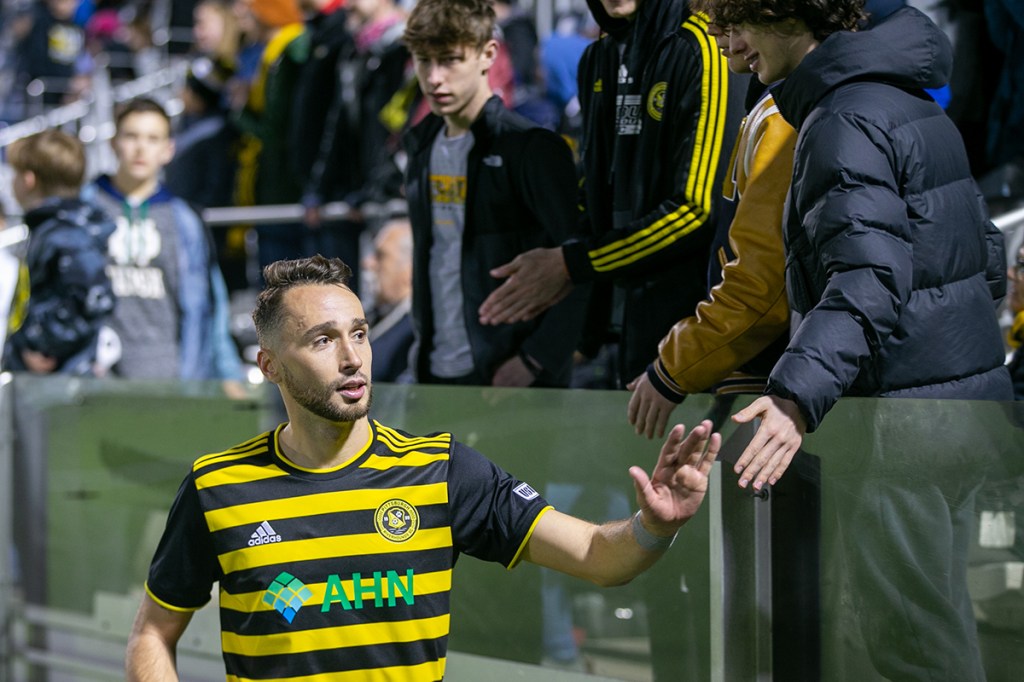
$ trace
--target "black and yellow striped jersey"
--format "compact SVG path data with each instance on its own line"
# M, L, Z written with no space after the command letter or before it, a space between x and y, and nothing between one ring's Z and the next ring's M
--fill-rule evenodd
M299 679L311 681L380 680L434 681L443 678L449 629L449 595L453 565L460 552L514 567L538 519L550 507L536 492L445 432L418 438L373 421L369 441L360 453L336 468L315 470L299 468L282 455L278 440L282 426L228 450L199 458L181 485L151 567L146 588L151 597L168 610L195 610L209 601L213 584L219 582L222 648L229 681Z

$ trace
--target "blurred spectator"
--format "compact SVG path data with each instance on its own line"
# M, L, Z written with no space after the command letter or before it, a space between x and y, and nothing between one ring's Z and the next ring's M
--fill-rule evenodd
M360 131L354 113L357 96L355 78L355 42L348 28L348 16L340 0L305 0L306 8L313 11L306 23L306 32L309 37L309 59L300 70L293 100L289 132L290 140L292 171L303 187L302 202L306 208L305 222L311 231L311 252L330 257L339 257L347 263L358 264L361 222L353 220L321 222L320 207L324 202L344 200L360 186L359 157Z
M183 111L178 120L174 138L174 157L165 169L165 183L170 192L197 208L232 206L236 158L237 132L231 124L225 102L225 75L206 57L193 60L181 92ZM231 291L245 288L247 260L243 234L235 234L232 227L218 227L213 233L217 261Z
M38 0L27 13L16 18L12 30L15 41L17 82L21 88L36 79L43 79L45 87L42 100L45 105L56 105L65 101L72 89L71 79L81 72L81 60L85 55L85 31L72 20L77 4L76 0Z
M414 236L413 316L417 335L415 378L422 383L516 386L567 386L572 354L582 323L586 292L582 289L536 320L527 323L481 326L475 312L485 296L498 285L488 270L525 250L557 244L570 236L574 221L575 170L571 154L563 139L508 110L490 88L487 75L499 52L493 34L495 17L488 0L419 0L408 20L404 39L415 59L416 75L432 113L404 136L409 157L405 184Z
M986 196L992 199L1024 199L1024 65L1024 4L1017 0L985 0L984 7L991 44L1001 53L1002 59L987 119L986 159L991 170L982 183Z
M396 218L385 223L375 236L373 252L364 258L363 269L373 277L373 302L368 311L370 326L369 335L373 346L372 375L375 381L392 382L412 381L408 370L409 352L414 340L414 332L411 314L413 243L411 227L408 218Z
M172 193L199 208L231 205L235 171L234 146L237 135L228 118L228 111L225 105L226 76L208 58L200 57L192 62L181 92L183 110L174 136L175 154L165 171L165 184Z
M85 152L78 139L58 130L48 130L14 142L7 150L7 158L14 172L13 193L25 212L24 218L30 232L27 254L15 297L16 304L9 318L10 335L4 348L3 365L4 370L88 375L93 373L100 330L115 306L114 294L106 270L106 241L114 231L114 225L105 214L78 198L85 172Z
M495 0L493 5L498 21L500 50L507 53L513 76L511 97L513 110L541 126L553 130L557 128L559 121L559 113L545 97L543 80L539 62L539 40L533 16L519 7L517 0Z
M1008 301L1009 309L1014 315L1012 324L1008 337L1008 341L1013 351L1009 365L1014 387L1014 396L1016 400L1024 400L1024 242L1016 252L1015 264L1009 269L1009 292Z
M361 179L360 200L381 202L400 196L401 174L392 161L401 148L400 133L396 133L386 125L382 117L383 110L411 76L411 58L402 40L405 24L405 13L391 0L351 0L350 9L358 23L356 31L357 58L356 79L358 86L355 117L361 137L359 158Z
M546 95L560 113L561 119L557 130L574 139L578 139L580 122L577 78L578 64L587 46L597 38L599 32L596 22L587 14L575 12L563 14L556 20L554 31L542 44L540 55L546 84Z
M256 41L264 45L258 69L243 100L233 100L234 122L241 134L235 201L242 206L299 203L301 196L301 187L294 173L288 146L288 134L293 101L302 66L308 58L309 37L305 30L296 0L242 0L242 15L249 14L245 24L254 28ZM300 223L257 226L259 268L277 260L298 258L309 254L308 230Z
M202 0L195 5L193 27L193 50L196 54L207 57L220 70L231 75L235 73L242 41L241 32L235 13L227 0Z
M173 156L169 117L160 105L149 99L137 99L129 103L117 114L112 145L119 164L114 176L101 176L88 189L87 196L114 215L117 227L108 244L108 268L119 303L110 324L121 341L121 360L112 368L116 375L129 378L168 379L241 379L241 364L236 351L227 340L226 290L219 270L212 258L208 233L198 214L159 182L160 173Z

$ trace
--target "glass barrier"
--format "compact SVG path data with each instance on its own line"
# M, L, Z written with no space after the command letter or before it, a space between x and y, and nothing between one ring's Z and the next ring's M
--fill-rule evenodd
M662 560L630 585L606 590L526 564L511 571L464 556L455 572L448 680L626 680L645 681L949 679L1015 680L1024 662L1024 534L1015 519L1024 509L1024 404L846 399L838 404L777 486L758 495L739 488L729 464L715 466L709 500ZM195 456L229 447L284 420L274 387L257 387L245 401L225 398L219 386L69 380L20 376L0 387L0 539L0 680L120 680L124 647L148 565L177 487ZM419 435L444 429L530 483L560 510L595 521L626 516L636 507L628 466L653 464L660 444L636 437L625 420L626 395L620 392L377 385L372 414L378 421ZM179 646L184 680L223 680L216 607L199 611ZM750 429L734 427L726 417L748 403L695 395L675 411L675 420L691 425L710 414L724 430L723 460L734 460L750 438Z

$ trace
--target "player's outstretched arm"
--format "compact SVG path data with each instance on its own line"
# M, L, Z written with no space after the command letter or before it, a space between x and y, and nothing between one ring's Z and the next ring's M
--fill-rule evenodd
M126 679L130 682L166 682L179 680L176 670L176 649L177 643L192 617L192 611L174 611L164 608L146 594L139 608L128 643L126 654Z
M721 445L721 435L712 432L712 422L705 420L688 434L682 425L674 426L664 444L651 476L638 466L630 467L640 510L630 519L596 525L556 511L551 511L542 516L526 546L524 558L534 563L607 586L624 584L651 566L670 545L678 529L697 512L707 490L709 473Z

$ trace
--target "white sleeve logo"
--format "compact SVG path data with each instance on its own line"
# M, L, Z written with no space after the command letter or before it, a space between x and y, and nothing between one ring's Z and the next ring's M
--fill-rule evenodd
M529 484L524 482L514 488L514 492L525 500L529 501L539 496L539 493L532 488Z

